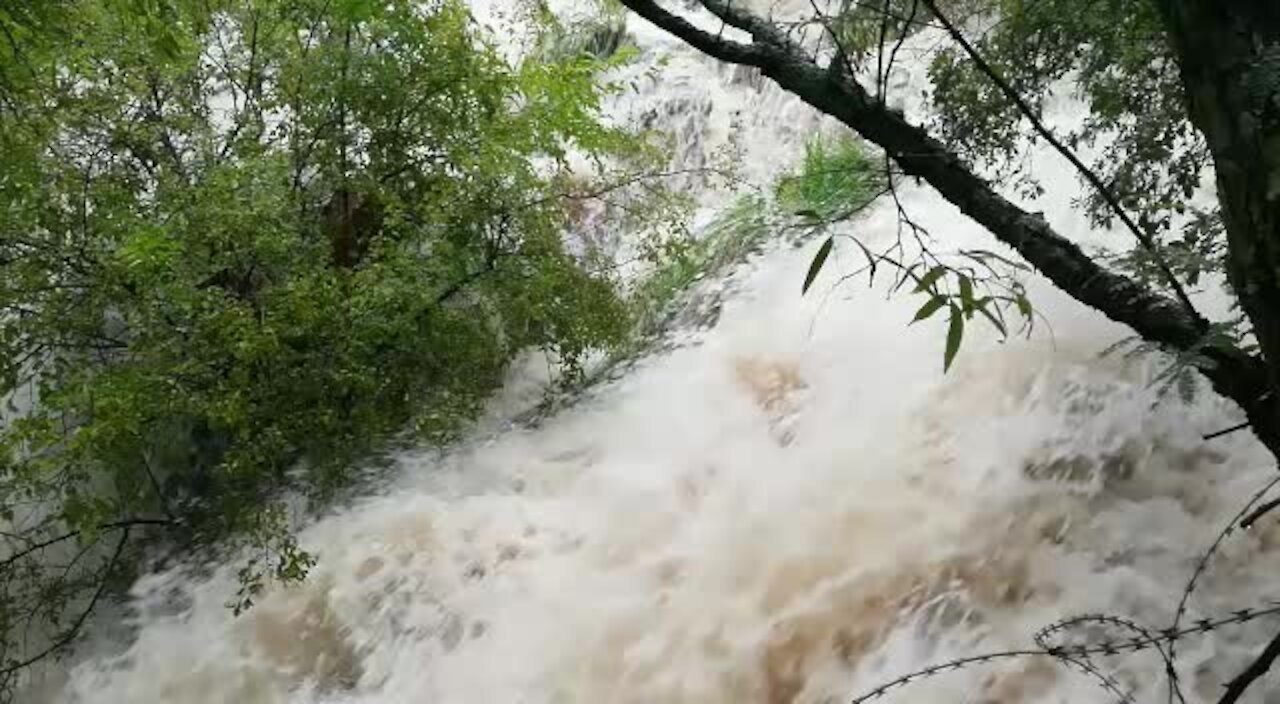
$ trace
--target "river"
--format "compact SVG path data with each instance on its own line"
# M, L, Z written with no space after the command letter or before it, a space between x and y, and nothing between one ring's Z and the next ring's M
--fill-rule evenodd
M862 263L857 249L840 246L808 296L798 295L817 240L796 247L779 241L701 292L719 292L716 324L679 333L672 348L652 355L535 428L503 424L537 398L540 364L518 368L471 441L445 454L403 453L382 489L316 519L302 534L321 561L305 585L269 593L239 619L223 606L235 589L234 564L201 578L182 568L138 580L125 621L137 630L128 647L106 647L76 663L39 699L90 704L468 703L475 704L834 702L847 700L905 672L961 655L1029 646L1037 630L1064 617L1103 611L1164 628L1200 555L1235 511L1274 472L1267 454L1243 432L1206 442L1200 436L1236 422L1234 408L1205 392L1190 404L1158 396L1150 382L1158 362L1097 355L1127 332L1033 278L1027 284L1044 321L1030 338L1005 341L973 324L953 369L942 373L943 319L907 326L921 299L857 279L834 284ZM642 67L670 57L652 76L635 68L636 89L609 102L613 119L634 121L646 112L675 140L675 168L702 166L715 152L734 148L746 179L764 185L800 158L806 139L835 127L768 83L715 63L632 17ZM964 668L915 682L882 701L938 702L1109 701L1096 679L1041 657ZM1191 617L1213 617L1262 602L1274 585L1275 522L1228 539L1191 600ZM1189 701L1210 701L1274 623L1261 619L1179 642L1180 683ZM1049 191L1034 205L1063 233L1093 245L1124 244L1123 234L1094 231L1070 201L1078 185L1055 154L1037 151L1032 166ZM997 247L992 238L925 187L906 183L901 202L946 248ZM1165 701L1162 661L1150 650L1092 660L1141 701ZM897 237L897 210L883 201L848 227L870 244ZM907 49L895 87L911 112L921 86L923 39ZM694 224L710 219L734 194L708 189Z

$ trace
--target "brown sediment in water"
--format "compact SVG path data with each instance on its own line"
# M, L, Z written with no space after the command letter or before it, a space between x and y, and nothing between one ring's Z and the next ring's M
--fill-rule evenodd
M850 673L899 626L910 618L929 630L946 630L967 622L972 625L982 621L984 612L1017 608L1043 592L1053 591L1048 585L1035 584L1025 554L970 554L911 564L846 581L823 590L820 586L825 569L799 564L781 565L765 593L764 608L779 608L787 598L810 603L800 608L788 608L774 623L759 657L764 679L764 700L773 704L825 701L830 692L813 691L814 673L833 665Z
M333 611L329 602L329 589L313 588L296 589L290 594L272 603L260 605L251 614L251 632L252 656L268 663L275 669L288 673L291 679L319 682L322 687L350 688L358 681L362 669L356 652L348 640L348 629Z
M796 396L809 386L800 375L798 363L793 361L773 360L757 356L741 356L734 359L734 374L736 383L750 395L754 402L767 416L775 438L781 445L788 445L792 439L792 433L781 425L800 408Z

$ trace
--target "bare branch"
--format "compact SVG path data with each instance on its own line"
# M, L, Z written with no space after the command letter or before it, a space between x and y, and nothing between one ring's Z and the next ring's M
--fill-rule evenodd
M75 620L64 632L49 645L36 654L19 661L0 668L0 677L6 677L32 665L69 646L74 640L95 609L110 582L111 574L117 565L129 538L130 527L125 525L112 555L103 569L102 576L88 603Z
M19 560L36 552L66 541L74 539L82 535L82 530L73 530L31 545L17 552L0 562L0 571L4 570ZM174 521L167 519L147 519L137 518L100 524L96 529L101 530L122 530L127 531L134 527L141 526L174 526Z
M1280 655L1280 633L1278 633L1268 644L1255 660L1226 685L1226 691L1218 701L1218 704L1234 704L1254 682L1267 673L1273 663Z

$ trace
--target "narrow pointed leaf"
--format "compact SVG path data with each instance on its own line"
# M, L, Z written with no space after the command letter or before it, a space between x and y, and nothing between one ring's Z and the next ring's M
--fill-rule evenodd
M964 324L963 312L955 304L951 304L950 324L947 336L944 357L944 372L948 371L955 357L959 350L963 334Z
M833 247L834 239L828 236L828 239L822 244L811 263L802 288L802 295L804 295L809 289L824 265Z
M856 245L860 248L867 259L869 268L869 285L873 285L877 268L878 260L862 242L856 238L851 238Z
M946 270L944 266L939 265L933 268L917 281L917 286L914 290L915 294L928 290L945 274Z
M978 304L974 307L978 312L982 313L1000 332L1003 337L1007 337L1008 333L1003 321L998 318L985 304Z
M912 323L918 322L926 319L930 317L939 310L942 306L946 304L946 299L940 296L933 296L930 300L925 303L917 312L913 318Z
M1015 297L1015 303L1019 310L1019 311L1025 318L1030 319L1033 317L1033 309L1031 304L1024 294L1019 293Z
M959 279L959 291L960 297L964 311L971 317L975 307L973 287L971 279L967 276L962 275Z

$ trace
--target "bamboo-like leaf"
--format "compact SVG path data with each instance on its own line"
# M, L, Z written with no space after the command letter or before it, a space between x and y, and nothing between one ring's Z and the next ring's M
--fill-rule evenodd
M918 322L926 319L930 317L946 304L946 299L941 296L933 296L918 310L913 319L912 323Z
M1098 358L1104 358L1124 348L1142 341L1138 336L1126 336L1109 345L1097 354Z
M993 259L1007 266L1020 271L1030 271L1029 267L1022 263L1017 262L989 250L980 249L962 251L961 253L967 256L980 261L984 261L988 259Z
M947 270L945 266L938 265L933 268L917 281L917 287L913 290L916 294L931 289L936 282L945 274Z
M975 310L983 314L1000 332L1003 337L1007 337L1008 333L1003 321L990 311L984 302L975 302Z
M962 341L964 326L964 318L963 313L957 305L951 303L950 307L951 313L949 329L947 335L944 357L944 372L948 371L958 352Z
M860 248L867 259L869 268L869 285L873 285L877 268L878 260L862 242L856 238L851 238L856 245Z
M834 241L833 237L829 237L821 246L815 255L811 263L802 287L802 296L807 292L823 267L833 247Z
M963 310L970 319L975 309L972 280L966 275L959 276L959 293Z
M1015 303L1018 308L1021 315L1029 319L1033 317L1033 309L1031 304L1024 294L1020 293L1015 296Z

